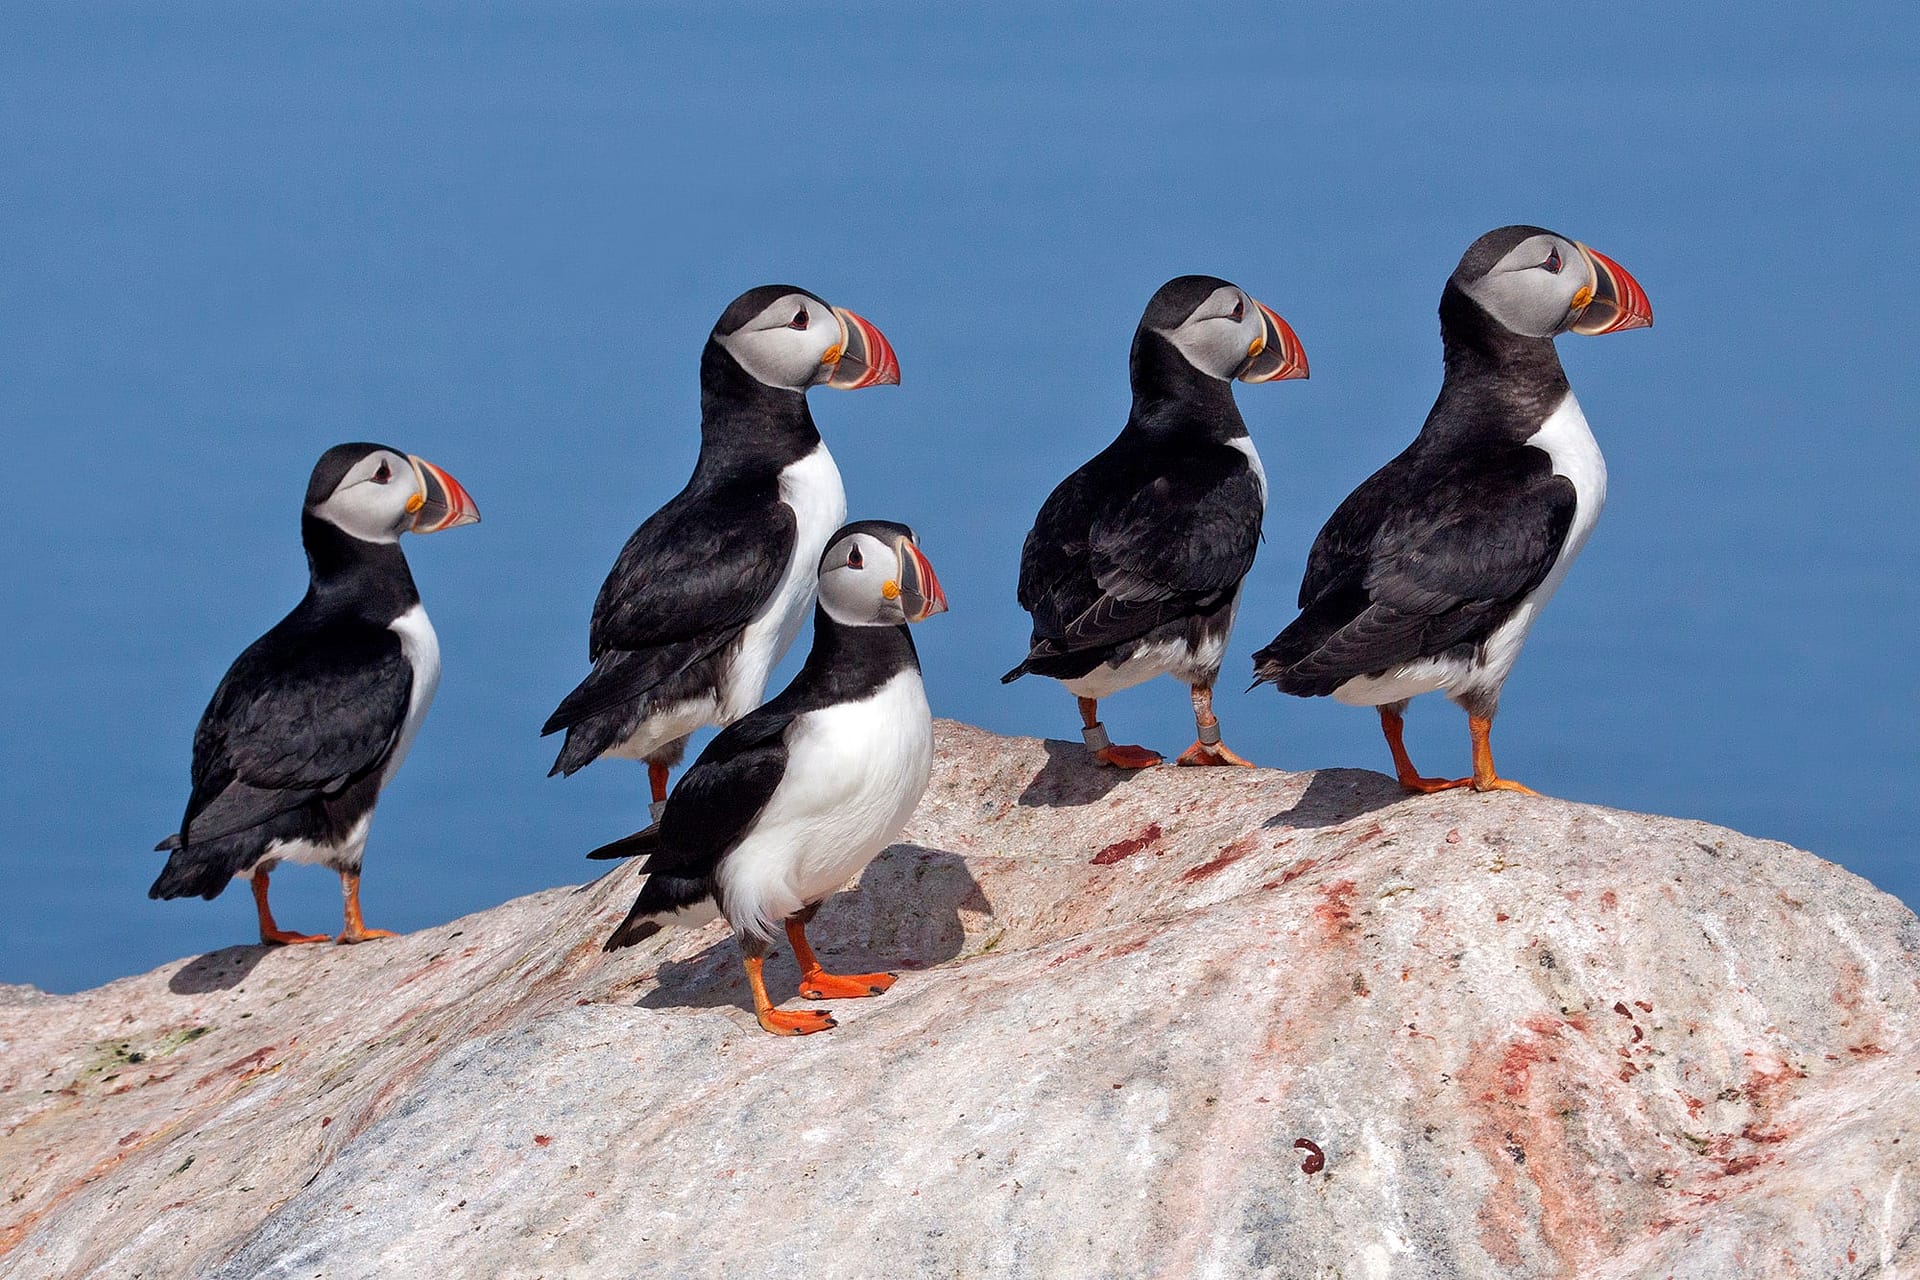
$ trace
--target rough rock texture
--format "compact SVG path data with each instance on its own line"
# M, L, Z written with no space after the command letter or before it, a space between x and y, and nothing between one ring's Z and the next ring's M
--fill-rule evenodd
M1379 774L1160 770L1132 777L1084 767L1078 747L940 726L936 780L907 837L823 911L814 932L829 963L903 971L887 996L834 1003L839 1029L799 1041L757 1030L733 946L717 924L607 957L598 946L634 891L631 868L397 940L351 948L230 948L68 998L0 989L0 1272L12 1276L870 1276L1681 1277L1891 1277L1920 1267L1919 921L1896 901L1818 857L1714 827L1513 795L1405 798ZM768 975L790 993L795 971L783 955Z

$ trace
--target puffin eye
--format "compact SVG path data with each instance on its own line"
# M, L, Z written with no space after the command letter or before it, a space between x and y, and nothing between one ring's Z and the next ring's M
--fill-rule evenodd
M863 568L864 562L860 549L856 546L850 549L847 561L847 566L857 570Z
M801 307L789 323L788 327L797 330L806 330L809 324L810 318L807 308Z
M1562 268L1562 260L1556 245L1551 249L1549 255L1542 266L1551 273L1558 274Z
M392 474L389 464L383 459L372 478L376 483L385 484L390 481Z
M1245 307L1244 298L1237 301L1229 317L1233 322L1238 323L1243 320L1245 312Z

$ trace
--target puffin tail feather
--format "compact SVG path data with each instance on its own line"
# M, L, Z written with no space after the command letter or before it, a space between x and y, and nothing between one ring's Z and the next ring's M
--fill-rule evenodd
M695 909L704 904L712 910L712 887L705 878L656 873L646 880L627 916L605 943L603 949L609 952L634 945L651 937L668 924L694 923Z

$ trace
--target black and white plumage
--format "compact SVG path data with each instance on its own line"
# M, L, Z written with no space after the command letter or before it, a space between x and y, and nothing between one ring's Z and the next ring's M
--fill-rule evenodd
M836 975L824 973L805 941L804 926L821 901L848 882L899 833L928 785L932 753L931 720L909 626L947 608L944 593L909 527L882 521L862 521L838 530L820 561L813 643L803 669L779 695L721 731L676 784L657 825L593 852L594 857L644 856L647 877L628 916L605 944L608 951L629 946L672 924L693 924L724 915L744 947L759 1020L769 1032L800 1035L834 1025L824 1013L776 1011L765 994L761 965L775 929L784 926L802 968L801 994L808 999L876 994L892 984L890 974Z
M263 943L323 941L323 937L280 930L266 900L269 873L281 861L320 863L340 873L347 901L343 943L386 934L363 926L358 895L360 868L374 806L407 753L430 706L441 673L438 643L397 540L402 532L430 533L479 520L477 509L457 480L427 461L376 444L352 443L328 449L313 469L302 513L302 538L311 571L308 592L288 615L241 653L220 683L194 735L191 794L179 832L157 846L171 856L149 893L152 898L216 897L236 875L252 879Z
M1246 764L1221 744L1210 697L1236 613L1243 579L1254 562L1266 500L1265 472L1233 398L1232 383L1307 377L1307 363L1299 342L1285 321L1232 284L1210 276L1183 276L1164 284L1150 300L1134 337L1130 361L1133 402L1128 421L1114 442L1062 482L1045 501L1024 544L1017 599L1034 618L1030 652L1002 681L1033 673L1059 679L1079 698L1088 746L1101 763L1143 768L1160 757L1139 747L1111 745L1097 719L1097 700L1166 672L1191 685L1199 738L1179 764Z
M1299 696L1323 696L1378 708L1401 783L1412 790L1526 788L1496 775L1488 738L1499 695L1538 612L1560 584L1594 527L1605 498L1606 466L1562 369L1553 340L1561 332L1596 334L1649 325L1652 317L1645 293L1624 269L1588 247L1537 227L1512 225L1489 233L1472 245L1447 283L1439 308L1446 369L1440 394L1415 443L1357 488L1337 509L1313 544L1299 598L1301 616L1255 657L1257 679ZM1474 777L1452 781L1424 778L1414 769L1401 742L1401 714L1409 698L1438 689L1469 712L1474 746Z
M664 799L667 770L681 758L688 735L706 725L730 723L758 704L770 671L791 644L814 598L816 565L830 534L846 517L841 477L810 416L805 392L815 384L851 389L899 382L898 362L885 337L865 319L791 286L762 286L737 297L716 323L703 351L701 449L689 484L632 534L597 596L589 628L590 673L559 705L541 731L567 733L552 772L566 775L607 754L649 762L655 802Z

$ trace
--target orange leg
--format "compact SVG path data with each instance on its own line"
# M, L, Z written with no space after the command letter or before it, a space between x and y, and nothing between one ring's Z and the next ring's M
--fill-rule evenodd
M1191 692L1198 736L1196 742L1176 760L1176 765L1192 767L1217 766L1233 766L1253 769L1253 764L1224 746L1220 739L1217 720L1211 708L1212 686L1192 685Z
M1464 787L1471 784L1471 779L1450 780L1424 777L1417 772L1403 744L1403 716L1398 712L1382 705L1378 710L1382 728L1392 755L1399 784L1408 791L1426 794Z
M1521 783L1497 776L1490 746L1491 718L1470 715L1469 724L1473 750L1474 775L1470 782L1474 790L1483 792L1494 790L1514 791L1529 795L1539 794Z
M848 975L836 975L825 972L805 937L803 921L797 917L788 919L785 926L788 938L801 972L799 994L802 999L823 999L865 997L883 993L895 983L897 977L889 972Z
M1161 756L1141 746L1112 744L1107 740L1104 728L1098 720L1096 698L1079 698L1078 703L1083 722L1083 737L1097 763L1125 769L1139 769L1155 766L1161 763Z
M365 926L362 916L359 895L360 873L356 870L350 872L344 871L340 873L345 904L345 929L335 940L340 943L356 943L370 939L397 936L394 932L381 929L370 929Z
M832 1016L822 1011L810 1010L782 1011L774 1008L766 992L763 973L764 954L748 953L744 962L752 993L756 1015L763 1029L773 1034L786 1036L810 1034L830 1029L837 1025Z
M326 935L309 935L282 930L276 924L268 901L269 873L265 868L254 870L251 877L252 891L257 910L262 945L281 945L323 942L329 940Z
M668 795L668 781L670 769L668 764L648 761L648 771L652 801L657 804L666 800Z

